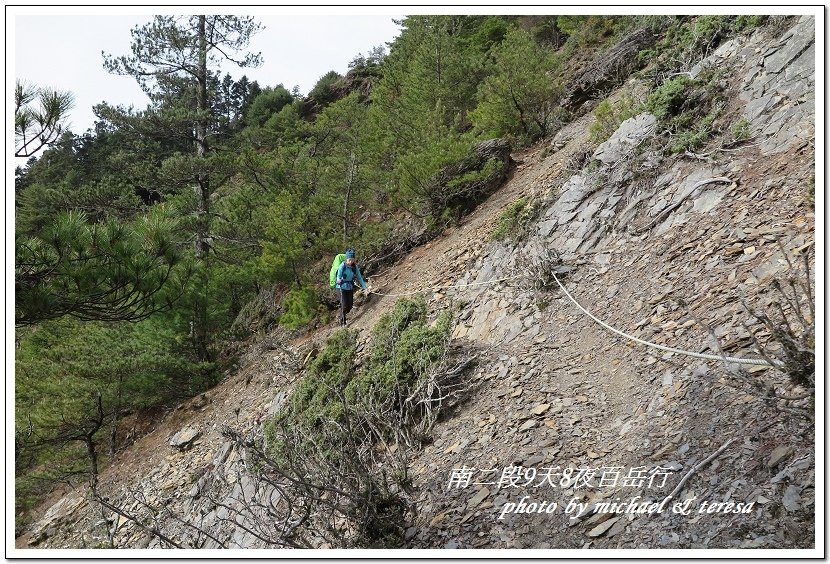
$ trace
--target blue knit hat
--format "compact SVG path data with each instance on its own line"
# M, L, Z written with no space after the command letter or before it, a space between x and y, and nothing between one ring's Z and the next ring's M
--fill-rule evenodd
M346 250L345 255L346 253L346 258L354 258L355 256L355 250L351 248L350 248Z

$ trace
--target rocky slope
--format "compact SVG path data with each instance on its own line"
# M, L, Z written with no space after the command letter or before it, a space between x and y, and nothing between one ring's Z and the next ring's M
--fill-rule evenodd
M357 309L353 325L367 341L374 323L400 295L425 288L431 310L458 310L453 338L480 355L470 395L436 424L432 442L411 460L416 516L405 534L405 548L811 548L815 546L815 438L810 397L791 401L767 394L800 395L784 374L761 364L742 367L647 347L606 330L586 315L547 274L554 259L564 285L576 301L605 323L644 341L697 353L757 358L750 332L767 341L759 320L741 304L766 312L780 298L770 282L791 272L786 257L814 256L815 20L805 17L773 42L762 32L726 43L691 71L694 75L713 65L723 71L731 119L745 118L751 139L703 154L665 156L654 117L645 113L624 122L610 139L594 149L587 144L590 113L565 127L551 143L513 156L518 165L504 186L453 230L417 250L371 282L378 294ZM155 527L183 546L265 548L253 514L227 520L244 502L269 494L245 472L242 455L218 432L224 423L251 433L287 396L308 350L324 341L331 327L285 348L274 335L254 345L223 384L180 407L114 462L101 476L101 490L129 515L150 506L167 508L142 526L87 502L84 491L68 492L17 543L36 548L103 547L109 522L118 548L156 548L164 544L147 529ZM523 195L542 203L537 217L514 242L492 242L489 237L502 211ZM692 512L577 511L573 504L661 502L691 470L692 474L673 498ZM706 512L712 502L752 504L748 513ZM635 80L622 88L635 93L640 90Z

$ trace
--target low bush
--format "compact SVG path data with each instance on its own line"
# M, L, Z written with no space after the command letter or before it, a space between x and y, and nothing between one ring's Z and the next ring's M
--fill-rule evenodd
M491 234L490 239L496 241L502 241L507 239L514 230L519 216L524 209L527 203L527 197L522 197L512 204L501 214L497 220L495 228Z
M461 388L459 376L470 361L453 364L450 348L451 324L448 311L429 324L424 297L400 300L390 312L381 317L374 330L371 348L362 363L357 361L357 333L346 328L333 332L316 358L310 362L285 405L263 424L263 443L245 442L250 462L262 478L281 485L284 495L293 499L292 511L302 516L303 526L282 524L284 531L291 530L291 539L279 532L279 543L298 544L302 535L312 535L339 547L399 547L410 504L407 497L407 469L403 454L410 448L416 447L434 422L444 400Z
M694 81L689 77L685 75L681 75L666 81L654 90L649 96L646 103L646 108L660 120L666 120L680 113L685 101L687 97L687 93Z
M743 15L737 16L733 25L733 29L737 32L745 32L750 31L764 24L768 17L768 16L756 14L757 15Z
M750 139L752 136L748 121L742 117L734 123L730 130L732 138L732 143L738 143Z
M620 125L624 121L636 115L637 111L636 105L633 98L629 95L625 95L615 102L612 102L607 99L602 101L594 110L593 114L595 118L589 129L589 141L593 144L598 144L608 139Z
M759 321L761 326L769 335L768 342L763 344L757 330L747 327L759 352L771 365L775 365L788 376L792 384L811 388L815 386L815 302L810 275L809 257L806 252L801 263L794 264L786 252L781 249L789 267L789 276L782 280L774 279L771 285L777 295L765 312L751 307L744 300L743 305L749 313Z
M715 124L721 115L725 104L725 96L717 72L704 72L696 80L684 75L668 79L651 93L646 102L646 108L657 117L660 124L671 138L668 144L669 152L674 153L693 150L703 145L720 131Z
M280 325L289 329L296 329L307 325L314 317L317 314L319 302L313 289L309 287L292 289L285 296L282 303L284 313L280 316L279 321Z
M738 16L704 15L695 17L681 16L671 16L660 20L659 31L662 37L653 48L640 53L638 57L641 61L650 63L649 73L658 81L666 77L670 77L680 73L690 71L695 64L715 50L718 46L731 37L741 33L746 33L768 22L769 16L751 15Z

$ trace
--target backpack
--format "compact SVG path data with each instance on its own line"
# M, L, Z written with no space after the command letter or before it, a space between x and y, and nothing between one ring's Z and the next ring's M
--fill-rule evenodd
M346 255L342 253L335 256L330 271L330 277L329 281L330 283L330 287L333 288L336 286L336 282L337 272L341 263L343 263L346 259Z

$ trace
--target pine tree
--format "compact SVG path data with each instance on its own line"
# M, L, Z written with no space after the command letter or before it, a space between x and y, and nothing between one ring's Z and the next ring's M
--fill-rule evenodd
M71 93L48 88L44 88L27 85L18 81L15 88L15 157L29 157L34 155L44 147L56 141L62 134L65 120L69 111L74 106L74 98ZM38 105L33 104L37 99Z
M489 137L507 135L525 142L532 142L544 137L549 133L558 99L562 93L562 86L553 73L559 67L552 51L536 43L529 33L521 29L513 29L508 32L505 38L493 51L492 67L488 76L479 87L477 95L478 105L470 115L475 127Z
M105 66L110 72L133 76L145 91L162 107L169 99L169 91L178 89L183 103L176 105L172 115L189 124L194 148L187 159L175 158L175 169L188 171L190 178L182 179L192 183L196 196L194 253L198 261L206 262L211 248L210 211L211 195L216 186L211 181L211 166L207 160L212 149L209 134L214 118L211 114L211 100L207 97L211 66L219 64L223 60L231 61L241 67L257 66L261 61L260 55L247 53L237 60L231 55L248 47L251 37L261 27L250 17L216 15L210 16L200 15L183 17L169 16L156 16L152 22L132 30L132 56L105 56ZM202 358L210 357L207 346L207 268L199 268L199 290L194 303L193 338Z
M15 272L15 309L17 326L28 325L67 315L84 320L139 320L170 307L185 290L191 271L171 238L176 223L158 206L151 214L128 223L112 220L101 223L90 223L83 212L71 211L59 214L51 225L36 236L17 236L16 241Z

